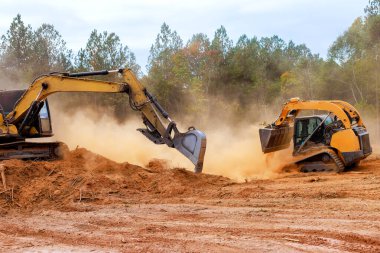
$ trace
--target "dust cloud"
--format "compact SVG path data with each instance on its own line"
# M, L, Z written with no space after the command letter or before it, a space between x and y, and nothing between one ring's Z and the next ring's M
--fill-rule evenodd
M89 109L79 110L72 114L60 113L53 113L57 110L52 109L52 115L53 127L55 135L55 139L66 143L70 149L74 149L78 146L83 147L118 162L127 162L139 165L145 165L153 158L171 160L170 166L180 167L182 166L189 167L192 163L176 155L176 150L167 147L163 145L156 145L152 143L144 136L135 129L143 127L142 120L139 121L138 116L134 119L128 121L120 125L112 116L105 114L101 116L97 113L93 112Z
M261 148L259 136L259 126L252 125L237 129L226 125L225 127L207 131L208 144L206 153L205 172L213 174L222 175L240 181L252 179L266 179L276 177L283 166L292 160L291 149L284 150L269 154L263 154Z
M15 89L10 80L3 77L1 78L0 79L0 90L6 90Z
M12 77L5 74L0 70L0 90L7 90L22 89L26 89L29 84L28 82L24 83L22 81L21 82L17 76Z
M55 139L66 143L70 149L74 149L78 146L83 147L118 162L127 162L143 166L153 159L162 159L167 161L169 167L183 167L193 171L194 165L175 149L169 148L165 145L155 145L135 129L144 126L138 114L133 119L121 124L104 112L101 116L90 109L79 110L72 114L61 113L53 106L52 111L53 128L55 133ZM207 137L207 148L203 172L212 174L225 176L238 181L250 180L254 178L263 179L275 177L280 169L287 161L286 157L291 158L291 151L287 150L268 155L262 154L258 132L259 126L250 126L243 129L237 129L226 125L216 128L200 129L205 132ZM185 131L185 127L179 126L180 131Z
M112 115L106 111L99 113L88 107L84 107L72 113L65 113L52 105L52 117L55 139L66 143L70 149L74 149L78 146L83 147L118 162L127 162L143 166L147 165L152 159L158 159L165 160L167 165L172 168L177 167L183 167L193 171L194 166L191 162L176 150L163 145L155 145L140 133L135 130L140 127L145 128L139 114L130 115L131 119L121 124ZM199 129L205 132L207 137L207 147L203 172L206 173L225 176L240 182L253 179L262 179L275 178L281 175L281 169L292 162L292 148L268 154L262 153L258 131L261 126L257 123L246 123L234 124L232 120L224 120L210 117ZM369 116L368 125L374 153L379 154L380 150L378 142L374 137L375 123ZM266 113L267 117L259 118L271 122L267 118L275 119L275 113ZM214 115L224 115L226 119L230 118L231 113L225 110L224 114L216 113ZM184 125L179 124L179 130L184 131L192 124ZM177 122L193 122L189 118ZM276 111L269 108L267 112Z

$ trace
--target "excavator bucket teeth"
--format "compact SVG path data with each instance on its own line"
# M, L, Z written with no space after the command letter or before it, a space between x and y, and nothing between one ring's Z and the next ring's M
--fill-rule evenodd
M288 148L293 135L293 127L291 127L285 126L287 127L272 128L268 127L260 129L259 130L259 134L263 153L268 153Z
M179 133L175 135L173 139L174 147L180 152L188 158L195 166L195 173L201 173L203 168L203 164L206 148L206 135L202 132L196 129L192 129L185 133Z

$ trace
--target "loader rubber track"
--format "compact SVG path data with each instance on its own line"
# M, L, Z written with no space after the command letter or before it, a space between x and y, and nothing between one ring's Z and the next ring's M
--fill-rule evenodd
M329 148L328 153L334 162L337 168L335 171L338 172L343 172L345 168L345 166L343 162L339 157L333 150L330 149Z
M335 172L340 173L338 172L343 172L345 168L345 166L343 162L339 157L334 150L330 149L324 149L316 153L312 153L296 163L296 164L300 166L300 171L303 172ZM313 158L316 157L320 157L327 154L329 156L330 160L331 161L325 162L321 160L313 161L309 161Z

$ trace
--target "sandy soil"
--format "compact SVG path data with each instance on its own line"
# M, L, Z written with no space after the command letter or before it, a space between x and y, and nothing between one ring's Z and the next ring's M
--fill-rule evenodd
M203 174L197 175L183 169L167 169L163 161L153 161L144 168L127 163L119 164L82 149L71 152L65 160L50 162L10 161L4 162L6 169L7 191L0 190L0 247L2 252L197 252L380 252L380 158L375 156L365 161L357 169L340 174L330 173L285 173L280 178L239 183L223 177Z

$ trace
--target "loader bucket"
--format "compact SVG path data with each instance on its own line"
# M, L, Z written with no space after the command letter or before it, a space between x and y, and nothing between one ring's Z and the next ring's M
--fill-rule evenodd
M195 173L201 173L203 168L203 164L206 148L206 135L202 132L193 128L188 131L189 132L183 133L178 133L174 136L173 140L174 146L177 150L187 157L195 166Z
M268 127L260 129L259 130L259 134L263 153L268 153L288 148L293 135L293 127L285 126L287 127L274 128Z

